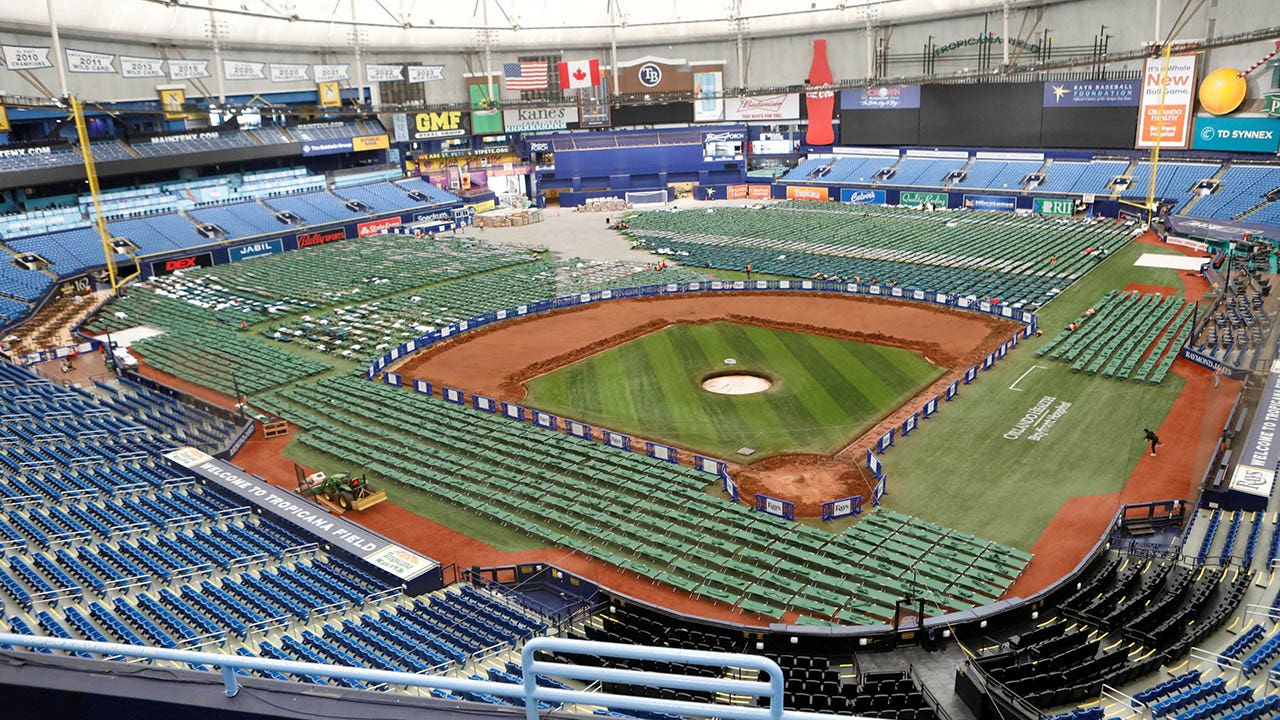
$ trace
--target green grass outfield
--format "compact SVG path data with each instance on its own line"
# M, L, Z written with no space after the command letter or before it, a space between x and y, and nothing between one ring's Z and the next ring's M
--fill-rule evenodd
M526 405L593 424L730 459L740 447L755 448L754 459L790 452L833 453L943 373L942 369L907 350L753 326L723 323L676 324L529 381ZM716 395L700 388L705 376L728 371L754 372L774 379L773 387L762 393L743 396ZM724 358L736 358L737 365L724 365Z
M960 395L909 437L902 440L882 458L889 476L886 506L1020 548L1029 550L1064 501L1072 497L1117 492L1123 487L1144 449L1142 428L1160 425L1186 381L1172 373L1159 385L1114 380L1072 372L1067 364L1035 356L1035 350L1110 290L1137 283L1182 287L1175 270L1133 267L1134 260L1143 253L1173 254L1165 249L1131 243L1079 281L1039 312L1045 336L1024 341L1004 360L969 386L961 386ZM1015 440L1003 437L1043 397L1055 398L1051 410L1064 401L1072 404L1040 441L1029 440L1030 432Z

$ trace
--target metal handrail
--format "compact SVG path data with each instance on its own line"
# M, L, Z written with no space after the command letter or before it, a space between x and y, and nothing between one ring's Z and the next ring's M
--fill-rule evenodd
M42 648L212 666L220 669L226 697L236 697L240 689L238 669L360 680L375 685L392 685L484 694L523 701L527 720L539 720L539 701L607 706L627 710L649 711L728 720L830 720L827 715L784 710L784 676L778 665L769 658L732 653L686 650L545 637L532 639L523 647L520 684L271 659L248 656L48 637L0 633L0 645L36 649ZM769 681L748 681L547 662L534 659L538 651L629 659L665 661L696 665L752 669L766 673ZM539 674L601 682L749 695L768 701L767 708L660 699L630 695L538 686Z

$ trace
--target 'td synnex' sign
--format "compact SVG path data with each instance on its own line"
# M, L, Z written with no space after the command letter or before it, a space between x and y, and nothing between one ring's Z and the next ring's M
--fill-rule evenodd
M1275 154L1280 143L1280 118L1258 117L1198 117L1195 124L1192 149L1266 153Z
M466 124L466 113L459 111L442 111L440 112L421 112L412 116L414 130L413 139L418 140L436 138L465 136L469 133Z

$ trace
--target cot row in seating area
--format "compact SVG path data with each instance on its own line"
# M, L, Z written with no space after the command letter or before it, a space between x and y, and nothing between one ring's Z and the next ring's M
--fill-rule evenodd
M257 342L253 338L215 327L204 332L168 333L144 340L132 346L152 367L233 397L255 393L327 371L333 367L330 363L309 359Z
M487 269L484 264L473 266L477 274L430 285L410 294L400 294L356 305L349 305L263 328L260 335L276 341L297 344L319 351L366 363L370 362L389 348L413 339L433 328L468 319L494 308L512 307L554 297L556 290L552 267L549 263L538 261L506 266L506 258L493 258L496 269Z
M660 284L696 282L710 279L707 273L677 265L659 269L642 268L633 262L592 260L573 258L556 263L555 291L553 297L577 294L594 290L637 287Z
M263 405L308 430L301 442L496 520L689 592L777 618L787 607L848 622L870 623L886 619L904 588L903 572L915 568L927 593L943 608L959 609L991 601L1010 583L1029 559L1029 555L885 510L838 536L708 497L701 489L709 479L694 470L611 449L344 375L280 391ZM435 460L425 464L406 448L425 445ZM530 476L542 478L536 487L524 480Z
M1003 301L1007 304L1044 303L1132 238L1133 229L1114 222L1093 223L968 211L926 212L907 208L794 201L759 209L720 208L714 211L645 212L631 219L629 233L644 247L660 254L673 254L684 264L739 270L750 264L756 271L803 277L824 277L922 288Z
M1156 384L1163 380L1190 332L1194 307L1176 296L1111 291L1083 314L1038 349L1036 355L1071 363L1073 372L1084 372L1124 380L1144 380Z

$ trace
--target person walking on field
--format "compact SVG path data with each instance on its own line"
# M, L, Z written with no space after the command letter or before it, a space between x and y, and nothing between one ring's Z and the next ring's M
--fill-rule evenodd
M1161 442L1157 435L1152 430L1144 428L1145 440L1150 443L1150 455L1154 458L1156 455L1156 448Z
M1216 390L1220 386L1220 382L1222 377L1227 374L1227 370L1225 364L1221 364L1213 371L1213 386Z

